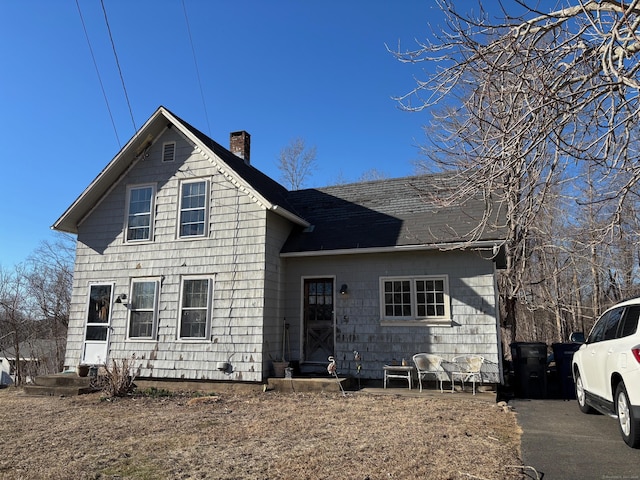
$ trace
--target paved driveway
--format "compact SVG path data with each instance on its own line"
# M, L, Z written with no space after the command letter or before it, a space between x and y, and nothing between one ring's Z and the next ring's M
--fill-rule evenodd
M640 479L640 450L635 450L626 446L619 433L616 419L602 415L585 415L579 411L576 401L550 400L533 400L517 399L510 402L516 413L518 422L523 431L521 446L524 464L536 469L526 471L526 478L540 478L546 480L595 479L599 480L630 479Z

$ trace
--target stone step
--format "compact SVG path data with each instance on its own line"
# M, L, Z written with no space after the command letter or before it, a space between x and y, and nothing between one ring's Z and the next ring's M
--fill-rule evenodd
M59 374L38 376L34 379L34 384L38 386L49 387L71 387L76 388L89 387L91 381L90 377L80 377L73 373L63 373Z
M96 392L96 390L89 386L84 387L70 386L51 386L29 385L23 386L23 390L26 395L43 396L74 396Z

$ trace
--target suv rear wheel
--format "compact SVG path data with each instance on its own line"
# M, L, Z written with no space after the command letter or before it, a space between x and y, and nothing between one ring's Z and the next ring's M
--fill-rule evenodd
M575 384L576 398L581 412L586 413L593 413L593 408L586 404L586 395L583 384L581 376L579 371L576 372Z
M626 444L632 448L636 448L640 447L640 420L635 418L629 400L624 383L620 382L617 387L614 399L617 413L618 423L622 437Z

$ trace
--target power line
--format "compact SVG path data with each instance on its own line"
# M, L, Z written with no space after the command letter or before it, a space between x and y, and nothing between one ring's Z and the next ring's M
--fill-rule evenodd
M122 146L119 138L114 120L104 86L101 77L90 41L84 20L80 7L78 0L76 0L77 7L81 21L92 59L98 78L108 112L117 141L120 148Z
M207 123L208 131L209 136L211 136L211 128L209 122L209 118L206 106L202 85L201 79L198 66L197 59L194 47L186 8L184 0L182 0L182 4L187 27L188 34L193 57L198 81L201 98L203 105L205 114L205 118Z
M116 50L107 16L106 10L104 6L104 2L105 1L101 0L101 4L110 40L114 54L116 63L120 77L124 92L129 111L134 128L134 132L137 132L137 129L132 110L125 84L122 72Z

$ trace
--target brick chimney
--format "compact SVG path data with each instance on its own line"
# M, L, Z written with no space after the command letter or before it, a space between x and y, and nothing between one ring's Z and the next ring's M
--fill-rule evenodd
M230 151L237 156L243 159L248 166L250 163L250 134L245 131L239 131L235 132L230 132Z

